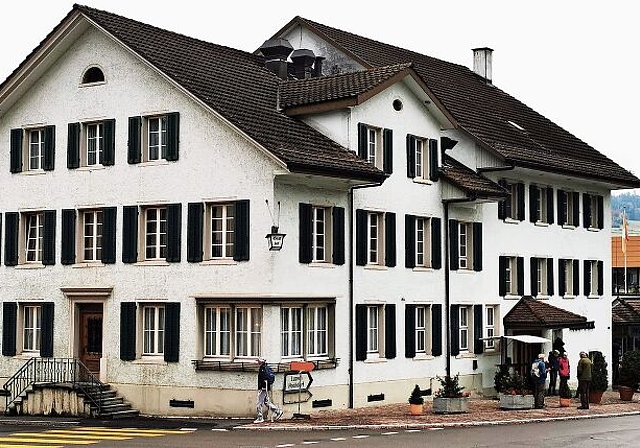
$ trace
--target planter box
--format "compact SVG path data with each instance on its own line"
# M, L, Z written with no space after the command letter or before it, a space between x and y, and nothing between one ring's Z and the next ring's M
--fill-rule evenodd
M463 413L468 412L469 399L468 397L452 398L447 398L437 397L433 399L433 403L432 412L438 414L446 414Z
M500 406L501 409L511 410L518 409L532 409L534 406L534 395L519 395L499 394Z

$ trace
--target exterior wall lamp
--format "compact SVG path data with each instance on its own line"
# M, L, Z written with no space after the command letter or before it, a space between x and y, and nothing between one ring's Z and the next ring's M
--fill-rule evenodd
M287 234L280 233L278 232L279 228L276 226L271 226L271 232L264 237L267 239L270 252L271 251L280 251L283 245L284 238Z

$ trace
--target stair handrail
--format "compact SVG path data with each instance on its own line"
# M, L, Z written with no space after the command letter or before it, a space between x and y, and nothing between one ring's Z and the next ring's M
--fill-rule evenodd
M24 391L34 384L58 384L65 383L70 384L73 389L82 393L95 407L99 415L102 405L98 396L105 386L78 358L52 358L32 357L9 378L2 387L5 392L5 413L9 412L9 406L18 400Z

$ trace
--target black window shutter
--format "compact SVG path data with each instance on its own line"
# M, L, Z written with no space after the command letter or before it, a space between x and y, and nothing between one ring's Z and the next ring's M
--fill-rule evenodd
M416 343L415 338L415 315L416 305L405 305L405 358L413 358L415 355L415 347Z
M182 214L182 204L178 203L176 204L171 204L167 205L167 241L166 260L169 262L181 262L181 238L182 222L181 218Z
M133 263L137 262L138 252L138 206L123 206L123 220L122 243L122 259L123 263Z
M567 260L563 259L558 259L558 292L560 297L564 296L567 292L565 288L566 278L566 272L565 268Z
M410 268L415 268L415 246L416 220L415 216L410 215L406 214L405 217L405 267Z
M509 258L504 256L500 256L499 259L499 296L504 297L507 293L506 283L507 277L507 270L509 262Z
M591 205L591 198L589 194L585 193L583 193L583 225L585 229L587 229L592 226L591 225L591 212L592 214Z
M55 162L55 126L51 125L49 126L45 126L44 131L44 155L43 170L48 171L54 170Z
M415 138L413 135L407 134L406 139L407 168L407 178L415 178Z
M579 194L578 192L575 192L571 193L573 196L573 225L577 227L579 227L580 223L580 209Z
M5 215L5 255L4 262L6 266L16 266L18 263L18 248L19 244L18 240L19 236L19 214L14 212L7 212Z
M187 241L187 261L192 263L197 262L201 262L203 259L203 235L204 213L204 203L189 203L188 206Z
M530 185L529 190L529 195L530 217L530 222L534 223L540 220L540 210L538 206L538 200L537 202L538 192L538 187L534 185Z
M521 295L520 296L524 295L524 258L522 257L517 257L516 261L517 265L517 287L518 295Z
M596 199L597 199L597 208L598 218L597 216L598 221L597 228L599 229L603 229L604 227L604 211L603 196L598 195Z
M396 267L396 214L391 212L385 212L385 265L388 267Z
M56 223L56 210L45 210L43 213L43 256L42 261L43 265L55 265L55 245Z
M124 361L131 361L136 359L136 318L137 308L135 302L121 302L120 327L120 359Z
M573 289L572 293L575 297L579 295L579 264L580 266L579 260L575 259L577 260L573 260Z
M535 257L530 257L530 280L531 292L531 296L537 296L542 291L538 291L538 287L537 283L538 279L537 271L538 263L538 259Z
M355 316L356 322L355 321L356 330L355 334L356 356L356 361L362 361L366 360L367 350L367 306L363 304L357 304Z
M603 293L604 274L603 267L603 261L599 260L598 262L597 260L598 278L598 283L597 281L598 286L598 290L597 294L602 297Z
M165 303L165 322L164 345L164 360L167 362L179 362L180 330L180 303L177 302Z
M138 115L133 117L129 117L128 122L128 155L127 159L129 164L136 164L141 162L141 143L142 137L141 133L142 129L142 118Z
M516 187L517 195L517 218L520 222L525 220L525 187L523 183L518 183Z
M303 203L299 203L299 263L311 263L313 258L312 249L313 228L312 218L313 208L311 204Z
M117 207L104 207L102 210L103 214L102 237L102 262L106 264L114 264L116 260L116 235Z
M237 261L248 261L250 258L250 204L249 200L239 200L235 202L235 217L236 223L234 250L234 255L233 259Z
M590 281L591 275L591 264L589 260L584 260L584 294L588 297L591 293L591 285Z
M179 158L179 147L180 127L179 112L174 112L167 114L167 145L166 160L171 161L177 161Z
M554 284L553 263L553 259L548 257L547 262L547 295L552 296L554 293Z
M458 356L460 348L459 343L459 305L450 305L450 334L451 356Z
M547 202L547 223L552 224L554 223L554 195L553 193L554 191L552 187L548 187L547 190L546 200Z
M483 353L484 349L484 341L482 340L483 334L483 305L478 304L473 306L474 312L473 330L474 336L474 343L473 350L474 354L478 354Z
M66 265L74 264L76 260L76 249L75 245L76 241L76 211L73 209L62 209L62 232L61 236L62 240L61 247L61 264Z
M10 173L18 173L22 171L23 155L23 129L12 129L10 133Z
M557 192L557 204L558 224L562 226L563 225L567 224L567 211L566 207L567 201L567 192L559 189Z
M333 243L332 252L333 264L338 265L344 265L345 261L345 209L342 207L333 207L332 214L332 226L333 238L332 245Z
M41 357L53 357L54 319L54 302L46 302L41 304L41 331L40 354Z
M438 139L428 139L429 153L429 179L432 181L438 181L439 176L438 167Z
M498 219L502 220L507 219L505 218L511 214L508 211L508 207L510 210L510 197L506 197L508 198L503 199L498 202ZM507 183L505 179L501 179L497 182L502 188L507 189Z
M356 265L363 266L367 264L367 213L365 210L357 209L356 212Z
M449 258L450 270L459 270L459 254L458 249L459 233L459 221L450 218L449 223L449 246L450 256Z
M104 166L110 166L114 165L115 161L115 119L108 119L103 121L103 129L104 135L103 146L104 144L103 151L101 157L100 163Z
M3 302L2 335L2 356L16 356L17 323L17 303L13 302Z
M385 174L392 174L393 170L393 130L389 129L383 129L383 170Z
M396 304L387 304L385 307L385 359L394 359L397 353L396 342Z
M68 123L67 155L67 168L72 169L78 168L80 165L80 146L81 124L76 122L74 123Z
M432 341L431 354L434 356L442 356L442 304L435 304L431 306L431 319Z
M441 243L441 236L442 232L441 227L441 219L434 216L431 220L431 265L433 269L440 269L442 266Z
M472 226L473 230L473 267L474 271L482 271L483 267L483 253L482 249L483 245L482 224L481 222L474 222Z
M367 160L367 126L363 123L358 123L357 127L358 129L358 156L364 159Z

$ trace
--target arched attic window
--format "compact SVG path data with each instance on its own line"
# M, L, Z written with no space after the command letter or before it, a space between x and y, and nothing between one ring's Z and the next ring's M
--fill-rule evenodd
M82 84L88 84L101 82L105 82L104 72L99 68L94 66L86 70L83 76L82 80Z

